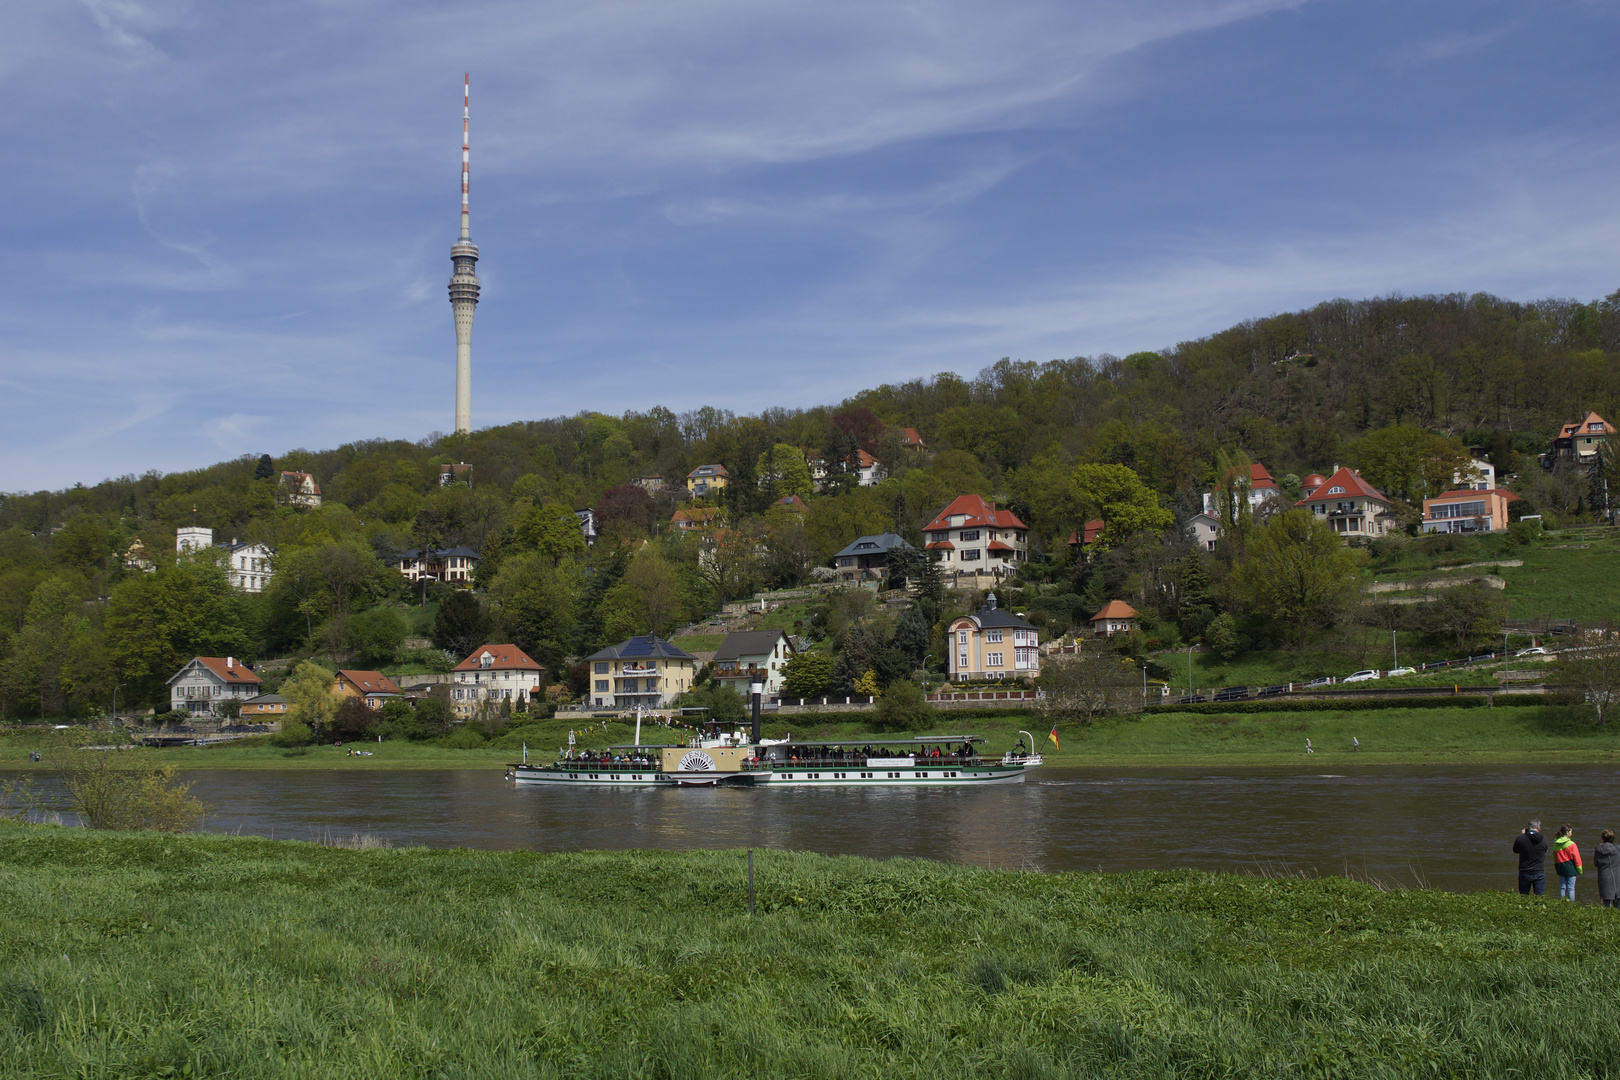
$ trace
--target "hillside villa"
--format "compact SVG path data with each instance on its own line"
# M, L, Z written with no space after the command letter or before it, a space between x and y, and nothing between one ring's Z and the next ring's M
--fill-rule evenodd
M199 657L192 659L168 680L170 707L174 710L183 710L194 716L216 716L220 703L232 698L244 701L258 695L262 689L262 682L256 674L232 657Z
M832 563L841 581L857 581L873 578L881 579L887 575L887 569L891 553L897 550L914 550L909 543L897 534L885 533L859 537L833 556Z
M990 572L999 574L1016 570L1017 564L1026 560L1028 527L1010 511L1000 509L977 494L959 496L935 517L924 529L925 549L937 553L947 569L962 573Z
M399 696L402 690L392 680L376 671L346 670L336 672L332 693L341 697L355 697L361 699L372 710L380 709L385 702Z
M1035 627L1020 616L999 609L993 592L986 597L984 606L975 614L960 617L952 621L948 629L950 644L948 659L949 677L953 682L1021 677L1037 678L1039 674L1039 640Z
M1336 468L1332 475L1325 479L1317 474L1308 475L1303 482L1304 497L1295 505L1309 510L1323 518L1347 542L1357 539L1376 539L1399 526L1392 511L1393 504L1383 493L1362 479L1358 471L1347 468Z
M1139 614L1131 605L1119 600L1111 600L1091 618L1090 622L1095 636L1111 636L1116 633L1127 633L1133 630Z
M698 662L691 654L656 636L651 634L633 637L587 657L591 679L589 701L595 707L620 709L640 707L654 709L671 704L677 696L692 686Z
M459 718L466 719L475 713L480 703L519 703L540 696L543 691L545 669L516 646L511 644L487 644L471 654L453 669L453 681L450 693L452 711Z
M764 698L780 696L782 684L781 666L795 651L791 640L784 630L730 632L714 654L712 676L716 682L732 688L747 699L753 681L764 683Z
M1509 492L1498 490L1465 490L1446 491L1438 497L1423 500L1423 519L1421 528L1424 533L1462 533L1504 531L1509 525L1507 509L1508 503L1518 497Z

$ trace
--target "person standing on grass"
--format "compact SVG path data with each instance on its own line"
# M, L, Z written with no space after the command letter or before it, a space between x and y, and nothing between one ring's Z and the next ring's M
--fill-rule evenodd
M1614 843L1615 835L1614 830L1604 830L1601 835L1601 842L1594 850L1594 860L1598 875L1598 884L1601 903L1606 907L1620 907L1620 848Z
M1526 827L1514 840L1512 849L1519 859L1518 888L1520 895L1545 895L1544 860L1548 845L1547 840L1541 832L1541 822L1537 819L1531 819Z
M1575 893L1576 880L1584 871L1580 852L1573 838L1573 826L1565 825L1558 830L1553 843L1555 854L1555 869L1559 878L1561 898L1574 902L1576 898Z

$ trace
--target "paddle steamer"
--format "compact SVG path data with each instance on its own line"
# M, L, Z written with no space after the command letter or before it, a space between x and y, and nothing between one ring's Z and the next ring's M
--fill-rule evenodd
M530 764L526 750L523 762L510 764L508 776L521 784L545 783L627 787L690 786L935 786L1022 783L1027 770L1042 765L1041 755L1017 749L996 757L983 755L978 748L985 740L972 736L940 736L862 743L751 739L740 729L693 739L686 745L627 745L571 756L566 754L549 764Z

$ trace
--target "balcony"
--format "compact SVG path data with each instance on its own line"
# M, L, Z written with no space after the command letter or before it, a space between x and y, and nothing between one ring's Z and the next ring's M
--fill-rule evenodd
M718 666L715 672L714 678L726 679L751 678L766 679L770 673L768 666L764 667L751 664L746 665L730 664Z

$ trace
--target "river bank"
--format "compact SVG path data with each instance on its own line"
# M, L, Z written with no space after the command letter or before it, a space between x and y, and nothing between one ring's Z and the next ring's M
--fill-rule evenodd
M864 743L919 734L982 736L985 752L1001 754L1030 732L1052 766L1233 766L1281 764L1309 757L1320 764L1411 765L1461 763L1591 764L1620 762L1620 727L1596 727L1578 706L1519 705L1469 708L1405 708L1206 715L1186 713L1102 717L1092 724L1060 724L1055 752L1040 717L1020 710L963 717L941 715L927 732L875 733L862 719L834 713L769 720L763 731L767 737ZM520 758L525 742L532 756L547 758L567 743L570 722L553 720L516 728L485 748L463 749L400 741L284 749L259 739L213 746L119 751L154 756L181 769L501 769ZM633 741L634 723L597 722L587 730L575 726L577 748L601 748ZM0 741L0 769L45 768L28 757L46 744L46 736ZM684 742L693 732L646 725L641 732L643 744ZM351 747L372 756L349 756Z
M1613 911L1498 893L1388 892L1344 879L1301 881L1190 872L1046 875L769 851L756 853L756 916L749 917L743 852L537 854L415 850L349 850L238 837L120 834L0 824L0 873L13 915L0 926L0 1073L18 1077L94 1074L257 1077L854 1076L1450 1075L1464 1061L1469 1075L1600 1075L1606 1071L1620 940Z

